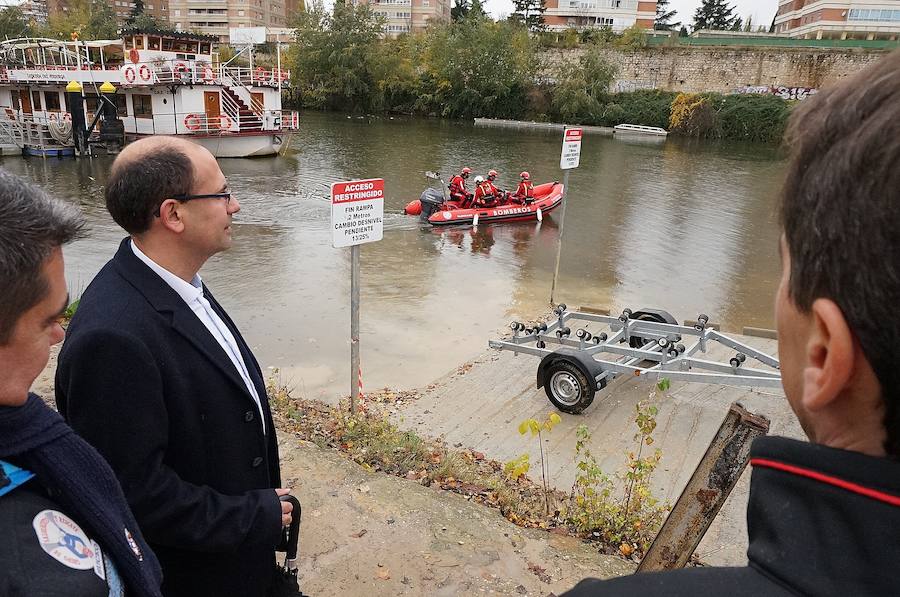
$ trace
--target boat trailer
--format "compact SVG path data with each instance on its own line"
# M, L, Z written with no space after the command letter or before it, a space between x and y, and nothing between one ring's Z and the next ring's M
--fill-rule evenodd
M488 341L491 348L538 356L542 358L537 370L537 388L543 387L549 399L559 410L573 414L579 414L591 404L597 391L601 390L618 375L627 374L646 379L664 379L735 386L781 388L781 380L778 359L721 333L709 325L709 317L703 314L698 315L696 323L680 325L668 312L657 309L644 309L634 312L626 307L618 317L568 310L564 303L554 309L555 321L527 325L517 321L511 323L512 336L506 339ZM703 359L698 356L706 352L713 341L736 351L727 363ZM744 366L749 358L766 367L761 369ZM560 345L556 349L547 348L550 344ZM572 335L572 328L580 324L579 328Z

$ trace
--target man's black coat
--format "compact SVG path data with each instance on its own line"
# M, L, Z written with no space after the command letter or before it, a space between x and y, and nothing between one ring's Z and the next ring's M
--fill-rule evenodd
M65 419L109 461L118 476L138 522L163 566L165 595L263 596L271 577L281 525L279 500L272 488L281 486L276 440L260 367L232 321L205 288L207 298L235 337L264 407L266 434L261 427L258 408L238 372L222 348L177 293L133 254L127 238L85 291L60 354L56 380L56 403Z

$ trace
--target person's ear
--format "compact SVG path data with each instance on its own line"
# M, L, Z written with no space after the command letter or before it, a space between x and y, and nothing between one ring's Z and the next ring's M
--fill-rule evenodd
M173 232L179 233L184 230L184 222L180 210L182 204L173 199L167 199L160 204L159 217L161 224L167 229Z
M830 299L820 298L812 304L810 316L810 334L807 342L802 401L805 410L812 412L819 411L829 406L839 397L850 382L854 372L856 355L854 337L839 306Z

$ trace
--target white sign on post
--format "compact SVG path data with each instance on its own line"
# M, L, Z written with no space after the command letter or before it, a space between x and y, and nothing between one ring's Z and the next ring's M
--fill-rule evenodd
M383 232L384 179L370 179L335 183L331 184L332 214L331 219L333 235L333 247L337 248L357 245L382 240Z
M564 132L564 136L561 153L560 168L564 170L573 169L578 167L580 162L580 155L583 130L580 128L567 128Z

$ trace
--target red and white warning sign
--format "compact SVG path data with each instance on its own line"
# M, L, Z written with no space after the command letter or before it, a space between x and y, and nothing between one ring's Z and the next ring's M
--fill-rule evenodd
M335 183L331 184L333 248L352 246L382 240L383 233L384 179L369 179Z
M580 162L581 140L582 142L583 129L579 128L567 128L564 132L564 136L561 153L560 168L564 170L577 168Z

